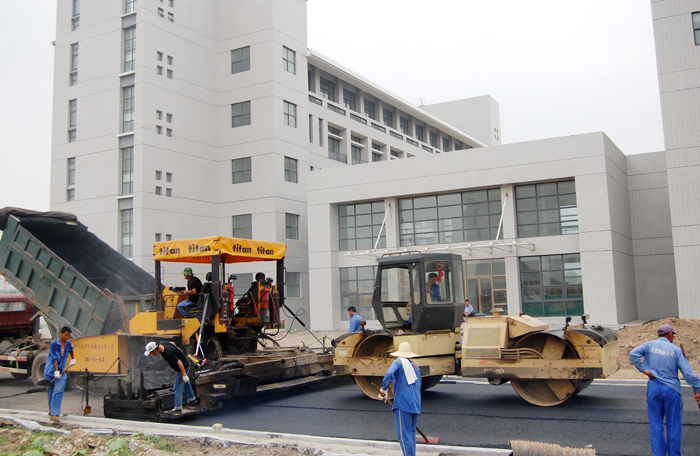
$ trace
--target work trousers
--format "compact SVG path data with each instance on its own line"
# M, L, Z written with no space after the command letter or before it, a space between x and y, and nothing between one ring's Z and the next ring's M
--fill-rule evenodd
M174 384L173 388L174 390L174 407L178 408L182 407L183 390L188 401L195 398L195 396L190 382L185 383L181 372L176 372Z
M683 405L680 393L656 380L649 380L647 391L647 403L651 446L653 456L681 456L681 435L682 413ZM667 438L664 437L664 416L666 421L666 430Z
M416 430L419 414L405 412L396 408L394 411L395 417L396 432L404 456L415 456L416 452Z
M187 306L195 304L196 303L192 301L188 298L176 305L177 309L183 317L187 317Z
M52 386L47 389L49 412L50 416L60 416L61 405L67 380L67 376L64 372L61 377L53 381Z

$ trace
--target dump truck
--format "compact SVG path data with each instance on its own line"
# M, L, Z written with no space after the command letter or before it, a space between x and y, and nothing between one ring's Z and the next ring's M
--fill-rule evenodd
M599 326L589 326L584 315L582 324L573 326L567 316L565 328L551 330L549 324L526 315L503 315L503 309L494 309L491 316L476 316L463 319L464 302L462 258L458 255L449 253L400 252L379 257L372 305L375 313L382 326L381 330L345 334L332 342L335 348L334 367L337 374L348 374L367 397L375 399L384 374L393 360L389 354L406 340L420 357L412 359L421 369L423 390L436 386L444 375L458 375L469 378L485 378L494 386L510 382L516 393L529 403L540 406L552 406L562 404L590 385L593 379L608 377L619 369L619 353L616 332Z

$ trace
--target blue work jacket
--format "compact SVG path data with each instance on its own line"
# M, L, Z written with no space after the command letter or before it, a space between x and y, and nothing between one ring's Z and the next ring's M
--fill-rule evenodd
M350 321L349 328L349 332L361 332L360 324L359 323L364 320L362 318L359 314L356 313L356 314L352 316Z
M416 381L411 385L408 384L400 359L396 359L387 371L382 382L382 389L387 390L392 382L394 385L394 397L392 410L398 409L410 413L420 414L421 404L421 387L422 381L420 369L415 364L411 363L417 377Z
M692 369L680 348L673 344L665 337L660 337L658 340L646 342L632 350L630 353L630 360L635 367L641 372L648 370L658 381L680 393L681 389L680 381L678 375L678 369L682 373L687 383L691 385L696 394L700 392L700 381L695 375ZM643 365L640 357L644 357Z
M59 340L55 340L50 344L49 355L45 367L44 374L45 378L49 380L54 379L54 370L55 372L54 361L58 360L58 368L59 372L63 372L67 365L67 361L71 352L73 352L73 347L70 341L66 341L63 356L61 356L61 344Z

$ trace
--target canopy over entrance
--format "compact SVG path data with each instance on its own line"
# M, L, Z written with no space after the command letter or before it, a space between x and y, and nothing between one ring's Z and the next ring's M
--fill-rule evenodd
M282 243L261 241L220 236L161 242L153 243L153 261L196 263L212 263L212 256L218 255L220 263L234 263L264 261L271 261L283 259L286 251L286 244Z

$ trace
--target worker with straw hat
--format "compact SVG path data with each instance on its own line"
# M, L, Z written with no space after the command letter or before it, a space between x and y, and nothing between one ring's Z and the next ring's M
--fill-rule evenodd
M393 382L394 388L394 400L392 408L394 414L397 436L404 456L414 456L416 452L416 429L421 407L421 386L422 382L420 369L409 359L419 356L412 352L412 348L409 342L401 342L398 351L389 354L397 358L388 369L383 379L379 398L387 401L388 389Z

